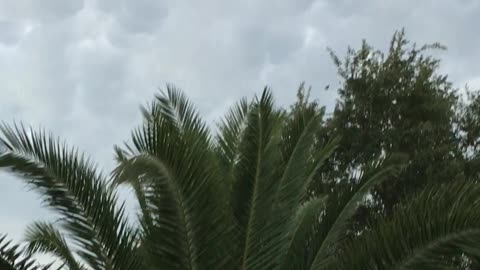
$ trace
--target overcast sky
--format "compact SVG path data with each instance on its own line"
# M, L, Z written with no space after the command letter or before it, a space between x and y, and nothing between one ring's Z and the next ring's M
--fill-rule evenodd
M212 0L197 1L125 0L0 0L0 120L9 123L15 120L50 130L92 155L107 170L112 167L112 146L128 138L130 130L139 123L139 105L144 104L167 83L172 83L185 91L208 121L218 120L221 114L239 97L259 93L265 84L271 86L278 101L283 104L293 101L296 88L302 80L313 86L313 94L323 104L332 106L335 99L335 89L328 92L323 91L324 86L338 81L326 48L331 47L341 55L345 53L347 46L358 47L364 38L378 48L386 48L394 31L405 27L408 38L419 43L440 41L450 49L440 55L443 60L442 71L448 73L456 86L461 87L468 82L473 86L480 86L480 0L404 0L400 1L380 0L334 0L328 1L300 0L260 1L256 0L238 1ZM21 181L0 173L0 233L7 233L16 239L21 239L25 227L30 221L48 218L35 194L26 190Z

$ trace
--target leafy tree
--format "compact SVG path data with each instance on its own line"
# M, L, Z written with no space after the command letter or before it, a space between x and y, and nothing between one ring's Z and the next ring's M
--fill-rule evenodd
M394 34L387 55L376 50L364 42L359 50L349 49L346 57L343 61L332 52L332 56L343 82L338 92L339 96L332 117L327 119L324 134L342 135L341 142L322 178L326 181L343 181L362 164L391 152L407 153L410 158L409 165L394 180L386 182L375 188L369 209L358 212L358 220L363 226L372 212L380 212L387 216L392 216L394 207L402 197L418 190L432 181L436 183L450 182L457 178L464 178L465 164L464 153L460 146L462 137L458 130L458 109L461 105L458 92L452 86L445 75L438 75L439 60L426 53L431 50L444 49L440 44L426 45L419 47L415 44L411 45L406 39L403 31ZM462 127L470 130L475 120L472 106L466 109ZM476 135L470 132L472 139Z
M458 132L462 135L461 148L467 163L465 170L465 174L469 176L478 175L480 168L480 91L471 91L467 90L467 102L460 104L462 105L459 109L459 117Z

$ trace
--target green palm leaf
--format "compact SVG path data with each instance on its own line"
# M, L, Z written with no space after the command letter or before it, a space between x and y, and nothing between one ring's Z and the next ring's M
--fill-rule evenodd
M228 111L225 117L218 126L219 132L217 136L217 151L219 155L219 161L224 164L226 173L230 173L239 157L238 155L239 145L242 139L247 122L250 105L247 99L243 98Z
M6 235L0 236L0 269L5 270L47 270L51 268L51 265L44 266L40 266L29 254L25 252L17 245L13 245L11 241L6 241Z
M452 264L452 258L463 254L477 259L480 254L480 248L478 244L480 240L480 187L477 182L461 181L457 181L441 186L431 186L397 206L393 218L388 220L382 219L374 223L371 230L364 233L348 245L342 257L342 269L455 269Z
M61 232L51 223L40 222L36 222L27 227L26 239L28 243L26 250L29 254L42 253L53 255L60 259L64 265L65 265L71 270L81 270L85 268L75 259L72 251L68 245L66 239L63 237Z
M26 179L28 184L40 192L46 204L62 216L61 223L64 228L71 233L76 245L80 247L79 253L88 264L94 269L102 269L107 268L124 269L139 266L141 262L135 253L132 231L128 228L126 219L123 213L123 208L116 205L117 198L112 189L107 188L105 177L97 173L93 164L74 149L70 149L64 144L50 136L46 136L43 132L35 132L15 125L13 129L5 125L1 129L2 135L0 142L7 151L0 156L0 168L6 169Z
M327 208L315 236L316 240L309 248L309 252L313 253L313 260L311 264L311 269L323 269L329 267L333 262L335 248L341 241L347 231L350 220L359 205L371 189L378 184L394 174L405 164L406 158L403 154L395 154L383 161L376 161L364 169L364 173L359 182L351 191L344 194L339 202L333 202L334 208Z
M280 255L277 251L282 247L275 243L283 236L278 234L279 228L275 228L272 224L268 222L271 212L277 184L275 170L280 163L280 152L278 146L278 142L280 138L280 125L281 113L274 107L272 94L266 88L261 97L255 100L249 113L243 136L238 147L239 158L233 171L234 179L231 202L234 216L238 225L237 235L239 243L240 259L239 263L242 269L268 269L278 263Z
M305 257L309 241L311 240L311 232L319 221L322 214L325 210L325 206L327 198L323 196L321 197L313 198L301 205L297 211L293 220L293 225L289 234L291 238L286 247L287 249L287 254L285 258L285 261L282 266L282 269L305 269L308 267L305 261Z
M117 183L137 183L142 186L143 208L148 209L152 220L148 222L142 222L144 234L143 243L153 268L180 269L226 269L230 261L226 236L228 230L223 219L225 210L224 203L215 199L226 193L215 171L214 153L208 130L186 97L174 88L168 87L166 94L157 97L155 101L149 109L143 109L145 117L144 126L134 132L131 145L125 145L125 158L113 173Z
M284 168L276 191L275 212L272 219L277 220L276 227L281 228L284 232L285 239L281 244L285 247L283 255L284 259L282 263L285 269L289 269L293 268L300 269L304 262L305 243L309 241L309 232L313 225L318 219L323 210L324 197L314 198L303 205L302 204L308 196L308 190L314 177L325 161L333 152L337 145L338 139L334 139L319 151L316 148L316 136L319 131L321 121L322 111L311 107L301 107L296 110L292 118L288 120L283 132L282 140L283 156L285 163L281 168ZM291 219L292 216L296 216L301 221Z

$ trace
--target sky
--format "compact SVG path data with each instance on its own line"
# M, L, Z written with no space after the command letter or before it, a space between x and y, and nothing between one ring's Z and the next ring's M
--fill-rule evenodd
M449 48L440 54L442 61L441 72L448 74L455 86L461 88L467 83L473 88L480 87L480 33L477 28L480 23L480 1L472 0L330 0L263 0L226 1L222 0L187 1L181 0L74 0L0 0L0 120L9 123L20 121L26 124L47 129L89 154L107 173L113 166L113 146L129 138L130 131L140 123L139 106L146 103L168 83L183 89L209 124L219 120L228 107L241 97L258 94L266 84L271 87L278 102L283 105L293 102L298 85L304 81L313 88L312 95L322 104L332 108L336 95L335 90L324 91L325 85L335 85L339 80L326 48L330 47L340 55L344 55L348 46L358 48L363 38L378 49L386 49L394 31L404 28L409 39L420 44L438 42ZM48 220L50 216L47 211L41 208L38 196L27 189L21 180L0 172L0 234L6 233L16 240L21 240L26 226L34 220Z

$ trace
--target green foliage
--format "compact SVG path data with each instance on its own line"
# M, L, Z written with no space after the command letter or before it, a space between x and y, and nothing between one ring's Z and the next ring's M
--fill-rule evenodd
M464 269L477 267L480 256L480 200L480 187L478 180L480 99L478 94L471 93L464 104L445 77L437 75L438 61L424 53L439 46L409 47L402 31L395 35L387 56L364 43L359 51L350 50L344 61L332 54L343 80L337 105L331 117L326 119L325 109L309 98L310 90L301 85L295 103L286 109L276 106L272 92L267 89L251 100L243 99L231 108L218 125L218 133L213 135L193 105L182 92L170 86L142 110L144 120L123 146L115 146L117 165L109 177L99 172L89 159L53 136L16 125L2 127L0 137L0 168L17 175L41 195L46 205L61 216L56 223L37 221L27 228L25 250L0 248L0 261L12 269L30 269L16 262L37 253L47 253L58 259L64 269L83 270L189 269L287 270L292 269ZM129 185L138 200L137 222L129 222L116 192L119 185Z
M458 131L458 111L461 104L458 93L444 75L439 75L437 71L440 61L427 53L432 50L445 49L438 44L427 45L420 47L407 41L402 30L394 35L387 54L375 50L365 42L358 51L349 49L346 59L342 61L332 52L332 56L343 82L339 90L339 98L332 117L328 119L325 132L343 136L342 140L329 168L325 172L324 179L348 179L348 175L359 166L386 153L399 152L408 154L411 160L409 166L395 179L377 187L373 193L374 200L371 204L372 210L358 214L358 222L364 225L370 213L380 211L389 216L393 214L393 206L401 200L404 195L412 193L432 181L440 183L464 177L465 168L464 151L459 147L463 136ZM464 114L471 118L464 118L462 126L469 130L470 137L475 136L473 132L475 124L473 107L469 107Z
M372 225L371 230L363 233L351 243L340 257L342 261L342 267L348 269L455 269L451 260L443 255L447 254L454 255L467 255L475 261L479 258L480 252L479 240L480 234L478 209L480 205L479 190L478 183L466 181L457 181L441 185L433 185L406 200L395 207L394 215L391 220L381 220Z
M21 249L18 245L14 245L6 239L6 235L0 236L0 269L5 270L46 270L51 269L51 266L40 266L36 264L34 259Z
M64 236L62 236L60 231L53 224L42 222L35 222L27 228L26 239L28 243L26 250L29 254L42 253L52 254L61 259L62 263L72 270L80 270L84 268L75 258L70 249Z
M71 234L75 244L80 248L79 253L93 269L116 268L122 265L134 267L139 264L139 259L135 253L135 237L136 231L130 228L124 215L124 207L117 207L117 198L113 190L108 187L105 179L101 174L97 173L93 164L75 149L68 148L65 144L44 133L26 129L22 126L14 126L14 128L5 125L0 129L3 134L0 143L8 150L0 156L0 167L20 176L32 187L41 194L45 204L62 216L61 226Z
M223 225L227 224L224 206L215 199L221 199L222 190L221 179L216 172L211 140L207 129L190 103L182 93L169 87L166 94L157 96L150 108L144 110L145 118L144 125L132 134L132 145L126 144L123 158L113 176L116 182L138 183L143 194L143 212L148 212L145 218L141 217L142 231L142 246L150 265L146 268L159 269L224 269L228 261L228 247L225 240L227 232Z

